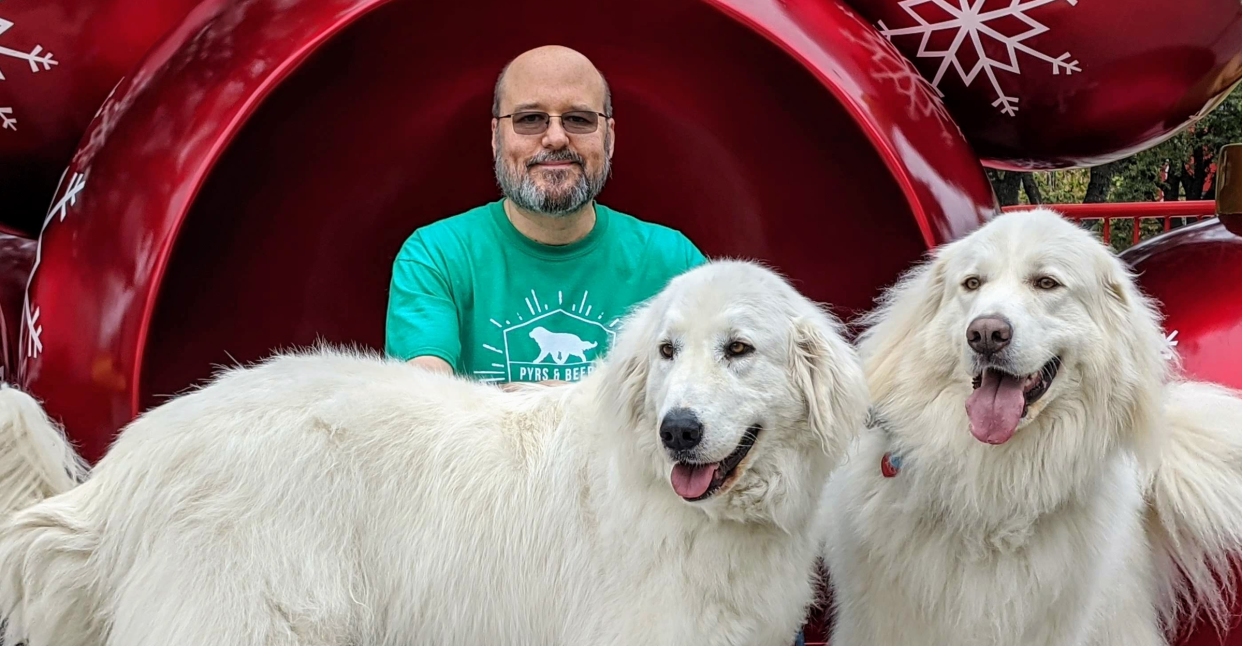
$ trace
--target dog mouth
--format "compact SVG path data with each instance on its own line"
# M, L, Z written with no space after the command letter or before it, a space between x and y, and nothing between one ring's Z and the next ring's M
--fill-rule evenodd
M973 380L973 391L966 401L966 409L970 422L972 434L980 441L995 445L1002 444L1011 439L1021 421L1028 416L1030 408L1046 394L1059 371L1062 361L1060 357L1053 357L1036 372L1025 375L1016 375L995 366L986 366Z
M733 452L718 462L708 463L698 463L686 461L677 461L674 465L670 478L672 486L676 493L684 499L691 502L704 500L714 495L736 478L739 465L752 449L763 427L756 425L748 428Z

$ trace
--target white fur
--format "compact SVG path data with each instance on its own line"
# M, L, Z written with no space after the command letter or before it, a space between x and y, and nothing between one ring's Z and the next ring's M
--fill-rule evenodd
M27 394L4 383L0 383L0 518L27 507L39 501L70 489L86 475L87 467L68 443L62 431L48 420L39 403Z
M1162 355L1165 345L1154 306L1140 293L1122 263L1088 233L1051 211L1005 214L969 236L940 248L893 287L870 316L859 342L879 424L866 430L849 459L832 477L827 492L832 515L825 552L836 603L832 646L1026 646L1159 646L1189 612L1205 609L1223 623L1231 601L1232 580L1226 559L1242 547L1242 398L1221 388L1181 381ZM1021 373L1034 372L1055 354L1065 360L1051 388L1031 409L1010 441L994 447L973 438L965 407L975 369L965 330L976 315L1005 315L1012 324L1011 356ZM883 478L880 459L890 450L903 458L900 474ZM1040 276L1053 276L1063 287L1039 289ZM982 279L977 290L962 286L970 275ZM1213 575L1226 579L1223 589L1212 581Z
M325 350L281 356L254 368L231 370L205 388L170 401L130 424L84 484L14 515L0 529L0 609L9 620L7 640L42 646L521 645L789 645L805 617L823 528L822 484L865 416L867 397L861 363L840 335L839 324L772 272L748 263L719 260L682 275L627 320L609 357L584 381L569 386L524 388L512 393L375 357ZM751 424L764 428L733 484L705 502L687 503L670 487L671 462L658 438L659 416L674 406L691 407L705 424L704 450L722 459ZM754 354L726 360L722 349L738 337L754 345ZM658 351L663 340L680 348L671 362Z

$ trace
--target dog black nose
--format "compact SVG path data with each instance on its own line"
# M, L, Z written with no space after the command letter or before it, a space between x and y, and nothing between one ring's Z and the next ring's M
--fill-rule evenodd
M663 445L672 451L684 451L694 447L700 443L703 433L703 426L693 411L685 408L677 408L668 412L661 423L660 434Z
M980 316L971 323L967 330L967 339L970 346L975 352L985 355L990 355L998 353L1008 345L1012 337L1012 328L1010 324L1005 318L998 316Z

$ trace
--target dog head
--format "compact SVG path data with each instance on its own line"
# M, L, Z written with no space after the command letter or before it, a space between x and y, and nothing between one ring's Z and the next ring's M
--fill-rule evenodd
M861 336L861 348L877 399L898 399L920 391L928 402L954 402L976 440L991 445L1005 444L1030 425L1074 417L1074 429L1105 419L1124 421L1103 441L1117 440L1116 433L1144 431L1158 397L1150 397L1165 374L1164 341L1154 306L1139 293L1130 274L1116 256L1083 228L1046 209L1002 215L965 238L939 248L930 260L912 271L887 294L879 308L868 317L871 328Z
M860 360L841 335L839 322L799 293L774 272L747 261L714 261L675 278L666 288L626 319L601 378L628 430L637 461L645 462L645 472L676 496L715 515L753 517L772 497L789 495L791 488L801 486L818 493L822 480L864 420L868 399Z

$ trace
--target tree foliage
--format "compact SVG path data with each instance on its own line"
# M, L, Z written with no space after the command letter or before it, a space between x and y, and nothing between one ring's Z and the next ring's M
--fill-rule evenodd
M1002 205L1056 203L1136 202L1166 200L1210 200L1215 198L1215 157L1226 143L1242 143L1242 91L1235 87L1223 102L1201 119L1161 143L1123 159L1094 167L1056 171L1017 172L988 169L987 173ZM1111 235L1113 246L1120 250L1130 245L1133 238L1132 222L1127 221L1112 222ZM1163 231L1163 223L1159 221L1143 221L1139 238L1145 238ZM1099 231L1102 227L1100 222L1088 224Z

